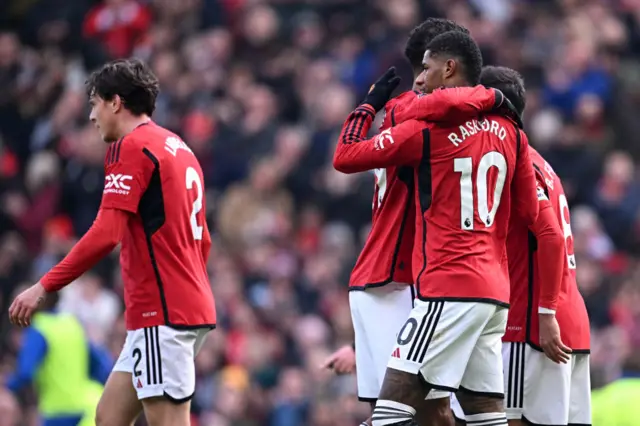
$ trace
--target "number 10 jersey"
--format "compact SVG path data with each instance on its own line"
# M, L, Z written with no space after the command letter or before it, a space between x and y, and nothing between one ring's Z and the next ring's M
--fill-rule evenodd
M138 127L122 139L110 145L105 158L105 184L101 209L114 208L130 212L131 216L121 245L120 260L124 290L126 326L128 330L161 325L179 329L214 327L216 320L215 306L206 268L206 263L211 242L204 215L205 207L203 176L200 165L188 146L174 134L150 121Z
M534 172L529 155L527 137L507 118L496 114L470 120L460 126L446 127L431 125L421 130L422 146L422 157L415 168L417 220L413 262L419 296L423 300L476 301L508 306L510 293L506 247L506 240L511 210L523 218L525 223L532 224L537 217L538 209Z
M437 90L425 96L414 96L397 114L406 120L387 129L371 139L365 137L375 113L370 105L362 104L347 118L333 161L336 170L348 173L393 166L409 166L413 173L416 225L412 256L413 275L421 298L459 301L463 299L489 302L509 306L509 279L505 244L510 212L513 206L526 223L533 223L539 213L533 167L529 158L527 138L510 119L492 113L503 101L502 93L480 86Z

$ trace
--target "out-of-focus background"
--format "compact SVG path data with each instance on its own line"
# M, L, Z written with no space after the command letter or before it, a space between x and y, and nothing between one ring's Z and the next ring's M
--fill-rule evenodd
M330 160L341 123L377 77L390 65L398 66L406 89L413 78L401 55L409 30L427 16L445 16L466 26L481 46L486 64L501 64L520 70L528 86L526 124L531 143L541 151L562 178L571 204L579 283L587 304L593 329L592 378L594 388L640 371L640 182L636 168L640 153L640 1L636 0L431 0L72 0L6 0L0 3L0 299L3 315L0 372L12 372L21 332L7 325L6 309L17 286L33 283L68 251L93 222L102 195L104 145L89 121L84 82L88 71L113 58L135 56L148 61L159 77L162 87L154 120L180 134L196 153L204 170L214 248L210 260L211 282L218 303L219 325L197 359L198 386L193 406L195 426L319 426L357 424L366 416L367 406L356 401L354 378L333 376L318 366L331 350L351 341L353 334L346 291L349 273L369 228L373 175L343 175L332 170ZM120 279L116 252L64 291L59 309L77 314L94 343L106 345L116 357L124 340ZM36 425L33 394L22 392L15 398L0 389L0 426Z

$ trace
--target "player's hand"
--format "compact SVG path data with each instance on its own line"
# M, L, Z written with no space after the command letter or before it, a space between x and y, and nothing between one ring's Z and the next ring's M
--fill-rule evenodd
M332 369L337 375L352 374L355 370L355 351L351 345L347 345L340 348L326 359L320 367L324 369Z
M501 100L495 105L494 111L507 116L514 120L520 129L524 128L522 118L516 108L513 104L501 91L497 89L492 89L496 92L495 94L496 98Z
M539 318L539 330L540 344L546 356L551 360L557 363L567 363L570 359L571 349L564 345L561 338L559 325L554 314L538 314Z
M22 292L15 298L9 309L9 317L12 324L22 327L27 327L30 325L32 316L45 299L46 295L46 291L42 285L38 282Z
M389 100L393 92L401 82L401 78L397 76L395 67L390 67L371 87L369 92L365 98L364 103L371 105L375 110L377 112L381 110Z

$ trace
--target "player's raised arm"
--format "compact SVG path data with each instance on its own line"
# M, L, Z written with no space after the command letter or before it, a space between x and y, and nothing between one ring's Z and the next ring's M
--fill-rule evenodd
M533 225L537 218L539 211L539 207L534 169L529 153L529 144L526 135L523 131L516 129L519 134L519 151L512 185L513 191L512 203L516 213L522 218L527 226Z
M365 104L359 107L349 115L344 125L337 144L333 160L334 169L344 173L355 173L378 168L382 168L397 165L416 165L422 157L423 138L421 133L426 127L425 123L417 120L411 120L386 130L370 139L366 138L374 116L370 106Z
M434 90L431 94L419 95L412 101L397 110L396 114L407 118L437 122L462 122L466 119L474 117L480 114L498 110L502 107L505 99L503 95L499 90L478 85L474 87L458 87Z
M333 163L335 169L344 173L355 173L373 169L402 164L410 164L420 160L422 142L418 129L425 125L416 121L389 129L370 139L365 138L377 113L382 109L388 101L393 91L401 81L392 67L380 77L372 87L362 104L348 116L343 126L335 151Z

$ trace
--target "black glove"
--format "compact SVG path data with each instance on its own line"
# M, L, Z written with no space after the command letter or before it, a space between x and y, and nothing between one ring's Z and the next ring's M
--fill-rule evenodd
M401 82L401 78L397 76L395 67L391 67L373 84L363 102L372 106L376 112L380 111L390 99L393 92Z
M515 107L509 99L499 90L494 88L495 93L496 101L493 111L506 116L514 120L520 129L523 129L523 123L522 118Z

